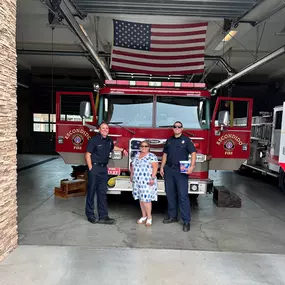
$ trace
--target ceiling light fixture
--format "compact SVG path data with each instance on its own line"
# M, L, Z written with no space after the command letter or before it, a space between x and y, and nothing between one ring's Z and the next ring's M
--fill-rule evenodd
M231 30L231 32L230 30L221 42L220 42L214 50L216 51L221 50L224 46L224 44L228 43L230 41L235 37L238 32L237 30Z

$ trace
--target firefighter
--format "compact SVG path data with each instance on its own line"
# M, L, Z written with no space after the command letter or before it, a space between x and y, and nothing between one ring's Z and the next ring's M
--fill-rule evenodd
M114 224L115 220L110 218L108 215L107 196L107 187L108 177L107 166L110 152L114 150L119 151L123 151L123 155L128 155L128 152L124 149L114 145L113 141L108 137L109 129L108 124L102 122L99 127L99 134L91 138L88 143L87 149L85 155L86 162L88 166L89 171L88 176L88 190L86 200L86 206L85 211L88 221L93 224L97 223L104 224ZM95 191L97 196L97 206L99 219L97 222L94 212L94 201Z
M168 203L168 218L164 219L163 223L166 224L177 222L178 209L177 206L179 205L180 212L183 223L183 231L188 232L190 229L190 205L188 191L188 175L192 173L195 167L196 159L196 150L191 140L182 134L183 130L183 125L180 121L176 121L173 126L174 136L168 139L163 150L163 154L160 172L161 176L164 177L166 194ZM189 160L189 154L191 154L191 164L186 173L180 173L180 161L184 161Z

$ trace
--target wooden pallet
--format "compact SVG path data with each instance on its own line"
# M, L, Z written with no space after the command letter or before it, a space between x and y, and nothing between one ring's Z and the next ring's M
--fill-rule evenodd
M66 198L74 197L85 196L86 195L86 191L87 185L86 181L82 179L77 179L73 180L62 180L61 183L60 187L55 187L54 191L54 195L59 197Z

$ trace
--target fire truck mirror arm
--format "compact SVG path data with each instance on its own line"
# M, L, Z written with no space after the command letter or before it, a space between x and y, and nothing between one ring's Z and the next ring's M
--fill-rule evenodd
M84 101L83 100L80 104L80 116L84 121L86 118L90 118L91 114L91 106L90 102Z
M220 111L218 115L218 124L221 129L222 130L224 129L222 128L229 126L230 116L229 111Z

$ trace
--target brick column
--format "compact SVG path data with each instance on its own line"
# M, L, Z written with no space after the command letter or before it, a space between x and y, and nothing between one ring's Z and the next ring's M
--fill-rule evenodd
M0 261L4 259L17 245L18 240L17 227L17 203L16 199L17 183L17 174L16 167L17 163L16 156L17 151L16 142L16 110L17 106L16 89L17 80L16 75L17 64L16 45L16 0L0 0Z

